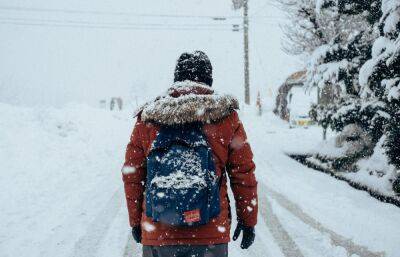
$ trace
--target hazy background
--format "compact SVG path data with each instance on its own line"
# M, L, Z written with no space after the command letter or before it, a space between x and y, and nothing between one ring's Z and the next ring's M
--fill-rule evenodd
M184 51L202 49L208 54L214 66L214 87L222 91L229 91L241 99L243 94L243 39L242 32L231 32L231 24L241 24L241 11L233 11L231 0L145 0L120 0L108 1L104 0L68 1L52 0L16 0L10 1L0 0L0 102L22 105L46 105L61 106L69 102L84 102L96 106L100 99L119 95L130 102L137 96L140 100L159 93L171 84L176 59ZM277 88L286 76L300 67L300 63L282 52L280 42L282 33L278 24L283 22L281 11L275 8L273 1L254 0L250 2L251 85L253 98L260 89L264 95ZM76 20L97 24L139 24L140 29L103 28L91 28L75 26ZM226 21L215 21L210 18L180 17L154 17L159 15L216 16L230 16ZM39 25L52 20L67 22L71 27ZM170 29L166 30L141 24L170 24ZM195 30L191 30L193 24L201 25ZM186 25L191 26L186 30L182 30Z

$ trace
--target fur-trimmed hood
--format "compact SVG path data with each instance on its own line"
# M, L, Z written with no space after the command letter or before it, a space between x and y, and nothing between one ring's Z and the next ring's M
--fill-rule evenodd
M223 95L216 94L213 89L201 83L188 81L174 83L170 89L168 90L166 95L158 97L153 101L147 103L138 109L135 115L140 115L142 121L148 122L152 122L163 125L178 125L195 122L208 123L216 122L228 116L235 110L239 109L239 105L237 99L230 95L223 94Z

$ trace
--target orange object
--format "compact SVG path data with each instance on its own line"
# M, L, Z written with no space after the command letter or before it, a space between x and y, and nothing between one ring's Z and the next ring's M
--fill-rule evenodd
M184 221L187 223L196 222L200 221L200 211L201 210L197 209L195 210L184 212Z

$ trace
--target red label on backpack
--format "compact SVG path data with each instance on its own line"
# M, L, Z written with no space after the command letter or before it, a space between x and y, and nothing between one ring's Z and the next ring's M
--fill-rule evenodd
M200 219L200 210L198 209L190 211L188 211L184 212L184 222L187 223L196 222L200 221L201 217Z

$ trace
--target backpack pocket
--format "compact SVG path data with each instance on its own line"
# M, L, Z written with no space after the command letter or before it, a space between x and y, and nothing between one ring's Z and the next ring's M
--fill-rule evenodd
M164 190L159 190L153 195L151 203L151 214L149 213L155 222L159 222L175 226L193 226L202 225L208 223L210 218L209 215L210 212L209 198L207 190L198 190L194 189L176 190L168 188Z

